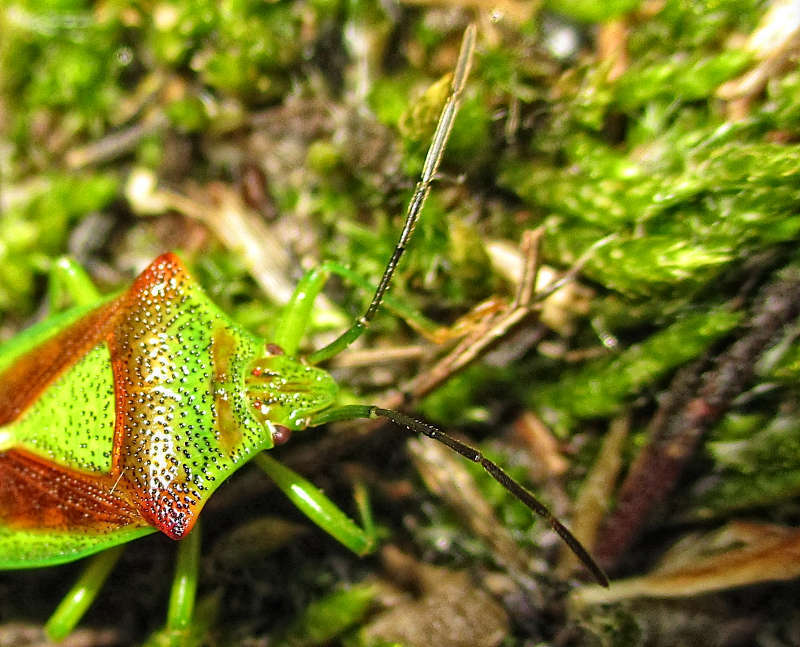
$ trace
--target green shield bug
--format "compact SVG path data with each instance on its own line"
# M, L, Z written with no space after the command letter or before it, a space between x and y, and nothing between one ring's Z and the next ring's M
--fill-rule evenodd
M400 412L369 405L337 406L337 383L319 364L339 353L359 337L376 314L409 241L439 165L468 74L476 29L467 29L450 89L398 242L367 310L352 326L327 346L302 358L297 352L314 301L334 267L328 266L309 272L298 285L271 340L262 340L238 326L211 302L174 254L162 254L120 295L98 298L75 266L65 264L63 270L77 305L29 329L0 350L0 570L50 566L93 555L84 574L46 626L52 639L62 638L73 629L110 572L124 543L158 530L181 542L165 632L179 645L192 622L199 554L198 515L214 491L236 470L254 460L307 516L355 553L364 554L372 545L371 533L358 527L314 486L263 452L286 441L292 432L340 420L384 418L413 433L433 438L484 469L500 484L549 523L600 583L607 584L606 577L580 543L531 493L480 452L432 426Z

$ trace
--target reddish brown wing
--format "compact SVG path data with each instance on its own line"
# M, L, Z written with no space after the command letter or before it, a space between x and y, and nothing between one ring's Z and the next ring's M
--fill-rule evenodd
M10 423L20 416L57 377L75 363L103 339L118 316L120 299L117 299L93 311L18 359L0 376L0 426Z
M113 479L109 476L97 477L83 474L51 463L22 451L11 450L0 454L0 523L11 528L68 531L81 529L99 533L106 532L128 525L144 525L139 512L127 502L124 491L115 491Z
M109 476L98 477L81 474L19 450L0 451L0 523L9 527L67 530L90 527L100 532L131 523L133 510L117 496L109 493L113 485ZM23 413L48 386L104 338L118 313L118 299L98 308L18 359L0 377L0 426L13 421Z

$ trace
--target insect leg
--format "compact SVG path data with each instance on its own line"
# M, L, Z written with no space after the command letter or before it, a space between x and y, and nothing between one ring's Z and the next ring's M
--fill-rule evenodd
M63 639L70 634L97 596L123 551L124 546L118 546L106 550L90 558L87 566L77 581L63 599L45 625L45 630L49 638L55 642Z
M281 348L287 355L292 356L296 355L298 346L306 331L314 301L321 291L330 273L324 265L311 270L304 275L297 285L289 301L285 307L272 338L273 342Z
M52 312L57 312L71 306L91 305L99 300L100 295L87 273L74 259L67 257L61 257L54 262L50 270L48 290L48 298Z
M186 538L178 543L178 553L175 573L170 594L166 628L168 634L185 632L191 627L195 604L199 568L201 537L200 523L198 522Z
M334 503L314 485L295 472L274 459L264 452L254 457L255 461L298 508L315 523L349 549L359 555L365 555L372 551L376 542L376 532L366 495L365 489L356 487L356 500L362 519L363 529L352 520Z
M191 647L202 644L203 638L208 630L210 620L216 616L218 601L214 595L199 601L197 614L195 613L197 584L199 573L201 538L200 522L198 521L190 533L178 543L176 567L170 593L166 624L163 628L152 634L145 644L150 645L162 645L166 647Z
M297 349L306 331L314 301L323 288L325 283L331 274L336 274L366 292L371 291L374 286L365 278L346 266L333 261L327 261L306 273L300 281L285 309L273 335L273 341L289 355L296 355ZM416 330L429 337L434 336L441 326L403 302L387 294L383 298L386 307Z

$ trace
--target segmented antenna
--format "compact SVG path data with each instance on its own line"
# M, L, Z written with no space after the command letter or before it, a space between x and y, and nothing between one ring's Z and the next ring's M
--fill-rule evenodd
M455 452L471 461L479 464L500 484L536 514L544 518L590 572L596 581L603 586L608 587L609 583L607 576L576 537L526 488L512 478L498 465L484 456L480 451L452 437L433 426L399 412L371 406L371 418L382 417L414 433L419 433L442 443Z
M440 442L463 457L482 466L494 479L536 514L543 517L589 571L600 585L608 587L609 583L607 576L579 540L526 488L512 478L499 466L473 447L456 439L430 424L396 411L368 405L348 405L318 413L310 422L311 427L332 422L362 418L384 418L413 433L420 434Z
M457 112L461 96L465 87L471 65L475 45L476 31L475 25L469 25L465 31L449 94L442 111L418 181L407 209L405 222L397 244L387 265L372 299L364 314L349 328L332 342L324 347L310 354L307 359L308 363L315 364L334 356L343 350L360 336L375 316L388 289L398 264L406 249L418 221L443 155Z

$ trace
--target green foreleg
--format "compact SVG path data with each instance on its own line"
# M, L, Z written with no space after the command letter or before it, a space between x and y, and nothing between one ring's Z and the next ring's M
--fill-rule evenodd
M328 261L306 273L297 286L290 301L287 305L275 332L274 341L289 355L295 355L300 342L306 331L314 301L323 288L325 283L331 274L335 274L352 283L367 293L373 289L373 284L346 266L336 262ZM406 304L390 295L384 295L383 304L392 312L407 322L413 328L432 335L439 328L437 324ZM317 353L312 354L308 359L310 363L314 364L343 350L360 336L365 328L359 326L351 336L337 338L338 344L332 348L327 347L325 357L317 358Z
M356 494L356 501L365 528L360 527L314 485L292 470L283 465L265 453L261 453L254 458L256 462L299 509L315 523L349 549L359 555L367 554L373 550L376 542L376 530L373 522L365 489L357 485Z
M49 303L52 311L57 312L72 306L87 306L99 301L100 295L87 273L77 262L68 257L61 257L51 266L48 290Z
M195 622L195 609L200 557L201 537L200 523L198 521L191 532L178 543L176 567L170 594L166 625L150 637L146 643L146 647L193 647L200 644L208 627L205 618L199 622ZM203 611L201 602L201 614L215 615L214 607L217 605L214 599L208 599L208 609Z
M287 355L292 356L296 355L299 344L306 331L314 301L321 291L330 273L322 266L311 270L302 277L284 310L274 334L274 341Z
M88 565L78 580L64 598L46 624L45 630L49 638L54 641L59 641L65 638L75 627L99 593L103 585L122 553L124 546L119 546L106 550L91 558Z
M439 330L441 326L405 303L389 294L385 294L382 303L390 312L402 319L413 328L429 335L433 335ZM334 261L327 261L320 267L347 280L365 292L368 293L374 289L374 285L362 276L346 266ZM344 349L344 347L337 350L336 353Z
M194 609L198 578L201 540L201 534L199 521L188 536L178 544L178 552L175 576L173 582L170 596L167 620L167 630L172 631L184 631L191 625Z

